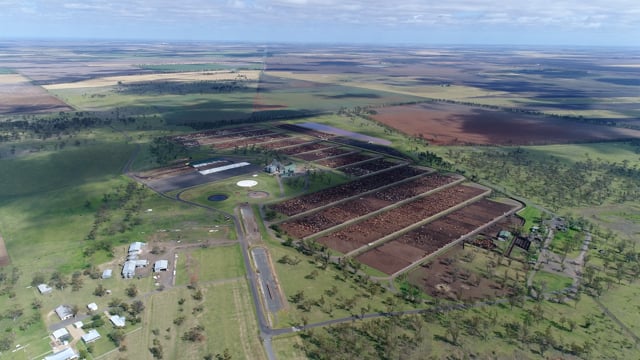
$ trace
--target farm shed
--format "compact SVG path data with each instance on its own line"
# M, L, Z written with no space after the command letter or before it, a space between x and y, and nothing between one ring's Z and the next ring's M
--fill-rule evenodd
M98 305L95 303L91 303L87 305L87 308L92 311L97 311L98 309Z
M55 340L60 341L67 341L71 338L70 334L66 328L61 328L52 332L52 335Z
M136 260L134 261L135 265L136 268L145 267L149 264L148 260L140 259L141 260Z
M81 336L82 341L86 344L96 341L101 338L101 336L96 329L92 329L87 333Z
M102 279L107 279L112 277L112 269L107 269L103 271L102 275Z
M68 306L64 305L60 305L54 310L60 319L61 320L65 320L70 318L74 316L71 310Z
M67 360L78 359L79 355L71 348L66 348L66 349L48 356L44 357L44 360Z
M154 263L154 267L153 271L156 272L163 271L167 271L168 267L168 260L159 260Z
M131 244L128 249L128 253L130 254L134 253L135 254L140 254L142 251L143 246L144 248L145 243L139 242L135 242Z
M112 315L109 319L115 327L124 327L125 325L125 318L124 316Z
M43 294L48 294L52 292L52 288L49 285L45 284L38 284L37 287L40 293Z
M123 266L122 272L122 276L125 278L133 278L135 275L136 263L133 261L126 261Z
M82 321L78 321L73 323L73 326L78 329L82 328L84 325Z

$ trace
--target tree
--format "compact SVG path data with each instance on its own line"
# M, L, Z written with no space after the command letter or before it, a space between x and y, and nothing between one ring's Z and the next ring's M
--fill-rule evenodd
M201 342L205 339L204 332L204 328L201 324L197 326L193 327L183 334L182 339L182 340L186 341L195 342Z
M231 360L232 358L228 349L226 348L225 348L222 354L216 354L216 360Z
M133 298L137 296L138 292L137 286L133 283L131 283L126 289L125 291L127 296Z
M458 345L458 339L460 338L460 334L462 330L459 325L458 322L457 318L453 317L453 318L449 320L449 323L447 327L447 332L446 332L451 338L451 343L454 345Z
M73 273L71 281L72 291L78 291L82 288L83 284L82 273L78 271L77 271Z
M120 346L125 339L126 336L123 330L119 329L115 329L117 330L114 330L108 334L108 338L117 346Z
M39 273L39 272L33 276L31 284L33 286L37 286L37 285L45 283L45 277L43 273Z
M74 317L78 316L77 315L80 311L80 307L76 304L75 304L71 306L71 312L73 316Z
M133 302L130 307L130 313L135 316L136 315L140 314L145 308L144 304L141 300L137 300Z
M101 297L105 295L106 291L106 290L102 284L99 284L96 288L93 293L96 296Z

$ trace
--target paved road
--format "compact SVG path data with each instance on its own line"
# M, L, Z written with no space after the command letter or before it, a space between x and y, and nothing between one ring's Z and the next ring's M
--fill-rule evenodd
M261 247L256 247L251 250L251 253L258 272L258 280L267 308L271 313L275 313L282 308L282 303L278 286L270 265L270 261L266 249Z

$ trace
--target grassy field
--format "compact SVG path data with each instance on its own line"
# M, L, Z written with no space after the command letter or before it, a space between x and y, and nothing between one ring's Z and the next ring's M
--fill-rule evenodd
M576 144L564 145L554 145L536 146L526 147L529 149L543 154L565 159L570 162L583 161L590 159L600 162L603 161L615 163L619 163L626 161L636 163L640 160L636 146L633 146L626 142L613 142L609 143Z
M257 333L257 327L247 284L243 278L202 285L200 289L203 294L203 300L193 299L194 291L181 287L154 294L147 301L147 310L142 329L127 336L126 341L129 345L127 352L123 354L116 352L109 355L105 359L119 359L122 355L134 359L153 359L149 350L155 338L162 346L164 358L171 359L201 359L206 355L222 354L226 348L233 359L245 359L249 360L266 358ZM204 327L205 335L202 341L191 342L182 339L185 332L197 325ZM182 316L186 317L180 325L176 325L173 321ZM203 309L194 311L198 306Z
M533 282L539 285L544 283L546 291L551 292L563 290L572 285L573 282L571 278L564 276L543 271L538 271L535 276Z
M539 209L532 206L528 206L523 209L517 212L517 214L525 219L525 222L523 226L523 230L528 233L531 229L532 226L539 226L542 221L542 216L541 218L542 213Z
M372 296L368 290L364 288L362 281L355 281L340 271L331 266L324 270L320 269L312 259L302 255L293 249L278 245L270 245L269 249L278 278L289 301L289 305L277 314L276 327L285 327L298 325L306 321L314 322L358 314L364 309L365 313L389 310L389 305L385 304L386 298L391 295L380 289ZM304 293L304 299L309 301L313 304L308 310L304 309L291 301L291 297L300 292ZM295 265L285 264L278 261L286 255L293 259L297 258L301 261ZM412 308L412 305L402 302L397 302L391 307L397 310ZM343 307L345 301L352 300L352 304L349 309ZM308 276L316 270L315 277ZM335 294L330 292L335 285Z
M239 245L232 245L228 246L220 246L181 251L178 260L176 285L187 285L193 277L202 283L208 283L226 279L237 278L245 274L245 270Z
M629 284L625 283L621 285L615 285L602 296L600 300L607 309L611 312L624 324L628 327L638 336L640 336L640 307L637 300L640 295L640 284L636 281Z

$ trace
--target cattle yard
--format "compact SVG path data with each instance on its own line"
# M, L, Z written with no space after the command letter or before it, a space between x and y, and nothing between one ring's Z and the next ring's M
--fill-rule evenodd
M186 147L210 148L219 157L190 162L182 161L178 164L137 175L147 180L172 181L172 177L194 176L199 172L233 167L238 159L231 160L224 155L249 147L256 151L305 163L304 170L311 168L323 171L338 171L349 177L350 181L332 187L269 204L267 208L282 215L274 224L288 236L294 239L312 239L338 253L346 255L389 276L395 276L443 252L463 239L491 226L520 207L517 203L497 202L486 198L492 193L488 188L469 182L460 175L439 173L427 168L411 166L405 161L360 148L334 142L331 135L293 125L282 124L272 127L253 125L174 136L172 140ZM306 176L299 167L293 176ZM258 166L247 168L254 172ZM244 160L253 161L248 155Z

